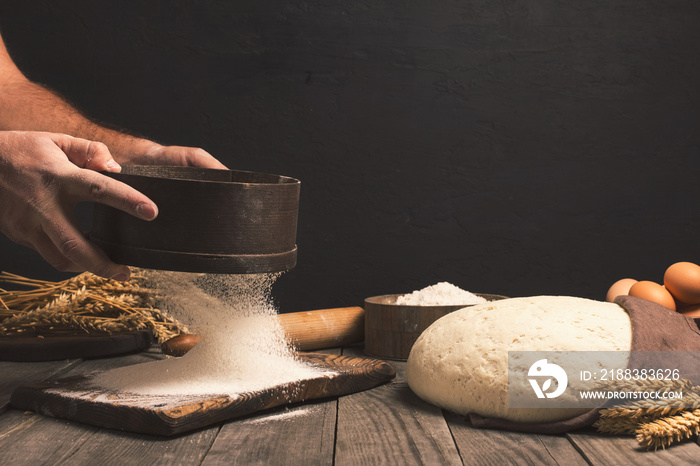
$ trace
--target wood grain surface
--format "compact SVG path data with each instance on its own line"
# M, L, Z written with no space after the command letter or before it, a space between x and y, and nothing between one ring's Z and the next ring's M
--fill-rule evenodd
M101 465L148 464L200 464L219 430L218 426L199 430L190 434L169 438L155 437L92 426L11 409L0 418L0 458L3 464L25 465L48 464L77 465L94 464L97 457ZM73 361L67 375L77 375L147 362L165 358L155 347L147 351L113 358ZM40 368L51 366L62 368L65 362L25 363L15 363L1 362L0 375L6 369L21 366ZM56 380L67 374L64 370L57 370L46 380ZM42 380L42 373L38 372L26 382Z
M195 395L180 397L133 395L90 386L90 376L82 375L20 387L12 394L11 405L16 408L95 425L142 433L166 436L179 434L223 421L279 406L311 400L354 393L374 387L395 377L393 366L381 361L354 357L313 353L299 355L306 362L327 371L333 371L335 375L312 378L272 387L253 393L246 393L234 398L227 395Z
M310 311L278 314L278 318L288 338L299 351L309 351L342 346L363 341L364 337L364 309L360 307L342 307L344 308L324 309Z
M105 465L142 464L175 465L276 465L416 464L499 465L507 464L610 465L657 465L698 464L700 449L696 438L663 450L648 451L638 446L633 436L599 434L591 429L560 435L543 435L476 429L464 417L452 414L426 403L414 395L406 385L405 362L391 362L397 374L395 379L374 389L339 397L274 408L171 437L152 436L73 422L15 409L0 410L0 463L21 466L43 464L79 465L99 463ZM149 351L106 359L28 363L0 362L0 388L85 374L165 358L156 346ZM362 359L364 354L360 344L332 352Z
M267 466L308 465L333 465L333 460L338 398L308 402L297 406L286 406L273 409L263 413L257 413L223 425L207 454L202 466L209 466L225 464L263 464ZM338 349L324 351L329 354L341 354Z
M104 357L127 353L148 348L153 342L152 334L146 330L111 334L87 334L83 332L73 332L49 333L40 336L30 335L0 337L0 361L19 361L23 362L54 361L68 359Z
M2 362L0 373L0 414L7 410L12 392L19 386L42 380L55 374L62 374L72 366L80 361L74 360L67 360L58 362L36 362L32 363L10 362Z

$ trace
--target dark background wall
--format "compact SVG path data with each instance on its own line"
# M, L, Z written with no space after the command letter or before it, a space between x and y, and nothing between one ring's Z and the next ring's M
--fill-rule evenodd
M302 179L298 267L281 278L274 291L282 312L359 304L368 296L409 291L446 280L471 291L511 295L562 294L602 299L610 283L625 276L660 281L666 267L677 260L699 261L700 91L700 3L693 1L602 0L585 2L543 1L283 1L49 1L1 0L0 27L12 56L29 77L58 91L91 116L164 143L204 147L232 168L284 174ZM0 243L0 268L47 279L60 276L31 252L4 240Z

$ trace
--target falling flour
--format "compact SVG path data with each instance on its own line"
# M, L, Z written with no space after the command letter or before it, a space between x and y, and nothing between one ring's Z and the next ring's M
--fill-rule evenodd
M487 301L486 299L446 282L441 282L402 296L397 297L396 304L402 305L423 306L454 305L467 305L483 303Z
M213 394L235 396L305 379L333 375L298 360L276 316L277 312L272 302L270 290L278 274L222 275L207 275L176 272L148 271L147 274L163 299L163 307L173 316L203 337L185 356L114 369L96 375L92 380L92 386L133 394L167 396Z

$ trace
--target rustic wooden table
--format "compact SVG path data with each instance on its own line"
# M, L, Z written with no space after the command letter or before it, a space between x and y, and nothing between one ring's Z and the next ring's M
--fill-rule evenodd
M314 465L319 464L351 465L360 464L581 464L700 464L700 445L693 441L655 452L639 449L632 437L602 435L590 430L558 436L537 435L474 429L462 417L446 413L418 399L406 385L405 363L391 362L398 372L394 381L371 390L337 398L307 403L242 418L173 438L161 438L84 425L9 408L10 395L14 388L22 384L154 360L163 357L157 348L142 353L112 358L31 363L0 362L0 464L14 465L31 464L286 464ZM352 347L329 352L362 356L360 347Z

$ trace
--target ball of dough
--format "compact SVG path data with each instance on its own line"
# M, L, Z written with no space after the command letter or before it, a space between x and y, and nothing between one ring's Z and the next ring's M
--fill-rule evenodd
M589 409L535 408L508 408L508 351L629 351L631 347L631 324L628 314L617 304L563 296L537 296L501 300L464 308L442 317L424 331L413 346L407 362L407 381L413 392L426 401L442 408L464 415L471 413L518 422L552 422L574 417Z

